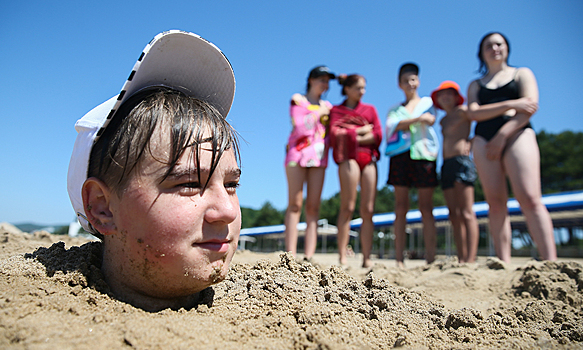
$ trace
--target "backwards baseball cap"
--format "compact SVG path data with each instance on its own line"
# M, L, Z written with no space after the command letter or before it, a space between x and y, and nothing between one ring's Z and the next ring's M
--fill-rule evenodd
M132 96L146 89L157 87L163 87L177 90L185 94L205 101L215 107L223 117L227 116L233 102L235 90L235 78L230 62L217 46L195 34L177 30L171 30L159 34L153 38L143 51L118 95L111 98L93 109L76 122L75 128L78 133L70 161L67 180L67 187L70 199L78 219L83 228L99 238L104 238L87 220L82 198L82 187L87 178L90 156L92 148L112 120L116 117L116 113L121 105Z
M329 68L325 66L317 66L310 71L308 79L313 78L317 78L321 76L328 75L330 79L335 79L336 75L335 74L331 72Z
M445 81L440 84L438 88L431 93L431 97L433 101L433 103L436 108L443 109L439 104L437 101L437 93L440 91L448 89L453 89L456 93L458 97L456 105L460 105L464 103L464 97L461 95L459 85L456 83L452 81Z

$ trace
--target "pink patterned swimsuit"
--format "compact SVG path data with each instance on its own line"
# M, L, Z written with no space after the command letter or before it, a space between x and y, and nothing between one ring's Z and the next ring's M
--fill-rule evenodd
M285 166L316 167L327 167L328 153L329 147L326 126L328 122L328 115L322 116L319 111L320 106L311 104L305 98L302 102L291 101L290 113L292 124L292 130L288 140L285 162ZM321 102L331 110L332 104L326 100Z

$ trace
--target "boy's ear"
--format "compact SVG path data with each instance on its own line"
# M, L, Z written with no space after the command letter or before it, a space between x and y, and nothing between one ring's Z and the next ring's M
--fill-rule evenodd
M92 177L86 180L82 188L82 197L87 219L95 229L104 235L109 235L115 233L116 228L112 212L110 209L110 200L112 193L109 187L102 181L94 177Z

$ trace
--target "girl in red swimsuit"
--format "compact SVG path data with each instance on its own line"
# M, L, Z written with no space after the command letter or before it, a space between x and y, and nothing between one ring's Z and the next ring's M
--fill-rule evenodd
M372 248L373 233L374 227L372 219L377 185L377 162L380 156L379 147L382 140L382 130L376 108L369 104L362 103L361 99L365 92L366 82L365 77L355 74L345 77L339 77L339 81L342 85L342 95L347 97L342 104L333 107L330 113L330 136L334 159L338 166L341 204L337 224L338 230L337 234L340 264L345 265L349 237L350 223L355 207L357 195L357 187L360 183L361 194L360 207L360 215L363 220L360 233L364 267L371 267L370 255Z
M506 176L510 181L513 192L521 207L531 236L543 260L556 260L556 250L551 218L541 199L540 168L540 158L535 132L529 126L530 117L538 110L538 89L536 80L531 70L527 68L516 68L508 65L509 46L507 38L499 33L489 33L481 40L478 55L482 77L472 82L468 89L468 115L471 120L477 121L472 147L475 162L489 208L489 225L498 258L506 262L511 260L511 228L507 209L508 191L506 184Z

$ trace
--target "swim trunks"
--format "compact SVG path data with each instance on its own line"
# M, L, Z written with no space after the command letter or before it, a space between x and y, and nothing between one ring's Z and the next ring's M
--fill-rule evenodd
M436 161L418 160L412 160L410 156L410 152L407 151L403 153L390 158L389 173L387 184L395 186L399 186L419 188L434 187L438 185L436 170Z
M479 88L478 95L478 101L480 105L484 105L499 102L516 99L520 98L520 87L514 77L511 81L504 85L495 89L486 88L478 79ZM475 135L482 137L487 141L490 141L496 134L501 127L512 117L507 115L502 115L491 119L477 123L475 129ZM522 129L532 128L530 123Z
M475 166L473 162L469 156L463 156L462 155L449 158L444 160L441 170L441 185L443 190L445 190L454 187L455 182L457 181L467 185L473 186L474 182L477 178L477 174Z

